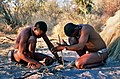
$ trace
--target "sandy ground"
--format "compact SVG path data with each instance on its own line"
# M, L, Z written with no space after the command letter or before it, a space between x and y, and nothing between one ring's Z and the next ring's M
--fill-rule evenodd
M46 72L46 67L43 67L40 69L35 70L29 69L21 65L16 66L14 62L12 62L8 61L7 55L8 51L8 50L13 49L13 46L15 41L13 41L3 36L4 37L0 37L0 79L13 79L18 78L16 79L21 79L26 76L32 73L34 74L26 78L27 79L120 79L120 61L107 61L106 65L96 68L88 69L80 69L72 68L68 68L67 65L78 58L78 55L73 51L63 51L64 54L63 57L65 60L70 61L64 64L66 65L63 67L61 67L60 66L57 62L50 66L47 66L48 70ZM44 44L41 45L43 46L37 46L36 52L37 51L41 53L48 54L46 55L52 56L52 55L48 49L48 48L44 46ZM10 37L14 37L13 39L17 36L13 35L7 35ZM42 43L44 43L39 40L38 40L40 44ZM55 69L57 65L58 66L61 68L59 68ZM59 53L58 51L59 55L61 55L60 51ZM38 73L34 73L35 72L37 72ZM40 71L38 72L36 71Z

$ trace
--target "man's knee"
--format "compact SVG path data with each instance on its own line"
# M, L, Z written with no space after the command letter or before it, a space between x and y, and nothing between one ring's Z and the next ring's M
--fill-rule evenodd
M79 43L78 42L77 38L73 37L70 37L68 40L71 46L72 45Z

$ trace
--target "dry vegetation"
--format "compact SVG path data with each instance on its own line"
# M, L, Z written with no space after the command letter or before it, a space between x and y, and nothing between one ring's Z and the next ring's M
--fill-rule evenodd
M34 25L35 22L39 20L42 20L46 22L48 26L48 30L47 34L50 35L56 34L56 35L60 34L60 36L65 36L64 33L63 28L66 23L71 22L78 24L81 23L88 23L94 26L97 31L100 32L103 30L101 29L105 24L107 19L115 14L116 11L120 9L120 0L83 0L73 0L69 2L69 1L64 0L64 3L63 1L62 6L56 1L58 0L38 0L40 1L32 0L28 0L27 2L23 0L16 0L18 1L13 0L7 1L1 0L0 13L1 13L0 20L0 32L9 33L16 30L17 29L22 26L30 25ZM11 8L11 5L15 5L13 6Z

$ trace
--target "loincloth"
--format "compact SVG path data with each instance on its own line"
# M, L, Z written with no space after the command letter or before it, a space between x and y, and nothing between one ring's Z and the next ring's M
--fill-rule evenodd
M97 52L97 53L100 58L102 54L107 53L108 48L107 50L107 48L104 48L98 51Z
M106 63L106 59L108 58L103 59L103 54L105 54L106 53L107 55L107 50L109 49L106 48L104 48L102 49L98 51L97 50L97 55L102 59L101 63Z

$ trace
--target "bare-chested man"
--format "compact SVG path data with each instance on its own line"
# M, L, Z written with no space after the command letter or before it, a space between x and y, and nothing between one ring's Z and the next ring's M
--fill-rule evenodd
M36 23L35 26L32 27L28 27L22 30L20 34L18 36L16 42L15 49L17 49L17 51L14 51L14 52L11 58L13 58L11 59L19 63L24 63L22 64L28 65L29 63L29 67L35 69L35 68L39 68L41 67L41 63L37 62L43 60L45 57L46 61L45 59L45 64L48 65L52 64L54 60L53 59L52 57L39 53L35 52L36 45L37 39L38 38L42 37L48 46L49 50L50 49L54 47L52 43L51 43L46 35L47 27L46 23L42 21L40 21ZM58 57L57 53L53 53L52 51L53 55L57 58Z
M53 48L52 50L53 52L57 51L61 51L62 50L65 48L68 50L76 51L79 56L80 56L75 62L75 66L80 69L83 68L89 68L97 66L99 66L101 62L104 62L107 58L107 52L106 45L102 38L100 36L94 29L93 27L87 24L84 24L76 25L72 23L69 23L65 25L64 30L65 34L69 37L69 41L70 45L60 45L58 46Z

